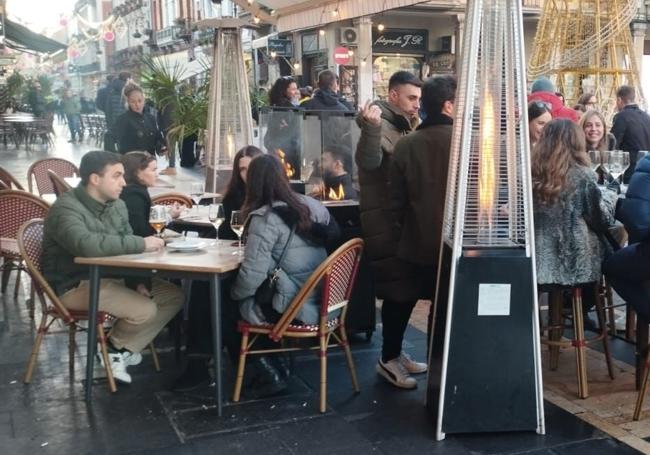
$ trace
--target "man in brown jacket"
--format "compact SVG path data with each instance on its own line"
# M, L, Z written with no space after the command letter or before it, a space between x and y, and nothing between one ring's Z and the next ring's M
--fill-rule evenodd
M416 287L423 298L433 299L436 281L445 205L445 200L451 141L456 82L452 76L440 76L429 79L422 87L422 104L426 117L414 133L400 140L396 145L390 171L390 206L398 233L397 257L410 265L409 269L413 272Z
M426 372L426 364L413 361L401 351L403 335L413 308L418 298L408 264L396 257L397 243L393 231L393 223L389 209L388 178L394 147L399 139L412 131L419 122L418 113L422 82L407 71L401 71L392 75L389 82L389 95L387 101L377 101L372 104L366 103L357 118L361 133L355 155L359 175L361 220L366 254L372 263L377 297L383 300L381 315L383 328L382 356L377 365L377 372L395 386L408 389L417 387L417 381L409 374Z

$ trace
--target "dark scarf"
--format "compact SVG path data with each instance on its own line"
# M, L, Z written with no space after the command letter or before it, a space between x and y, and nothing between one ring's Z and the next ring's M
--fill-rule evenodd
M428 115L425 119L416 129L419 130L429 127L439 125L453 125L453 118L445 114L439 113L432 115Z

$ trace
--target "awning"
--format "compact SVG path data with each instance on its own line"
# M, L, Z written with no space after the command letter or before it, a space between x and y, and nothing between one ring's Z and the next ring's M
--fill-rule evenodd
M376 14L386 10L404 7L427 2L428 0L343 0L336 1L291 0L258 0L259 3L274 11L277 19L277 29L279 33L321 26L331 22L336 22L349 19ZM336 10L336 14L332 13Z
M65 44L59 42L32 31L24 26L5 18L4 23L5 28L4 33L5 38L4 43L9 47L18 51L44 53L50 54L68 48Z

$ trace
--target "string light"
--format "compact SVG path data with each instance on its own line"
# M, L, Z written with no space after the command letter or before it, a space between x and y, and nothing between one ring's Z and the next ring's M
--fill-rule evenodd
M334 17L337 17L339 13L338 8L335 9L331 11L331 15Z
M257 16L254 16L253 20L255 24L259 24L261 20L260 20L259 16L255 15Z
M319 35L321 36L325 36L325 31L324 29L320 29L319 31Z
M348 49L348 54L351 58L354 54L354 50L352 49Z
M367 62L367 59L365 58L364 57L361 61L361 66L365 66Z
M270 57L273 59L275 59L277 56L277 52L275 51L271 51L270 53Z
M293 65L294 69L299 70L300 68L300 64L299 62L295 62Z
M253 1L254 0L247 0L248 5L252 5Z
M379 23L377 26L378 31L383 31L385 29L385 25L383 23Z

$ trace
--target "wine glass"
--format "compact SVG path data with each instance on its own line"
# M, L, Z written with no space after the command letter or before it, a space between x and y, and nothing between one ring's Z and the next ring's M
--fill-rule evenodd
M190 186L190 195L192 199L197 207L197 214L199 211L199 204L203 197L204 193L204 186L202 182L192 182Z
M219 203L214 203L209 206L208 214L208 218L214 227L216 232L216 240L219 240L218 230L220 226L225 220L225 216L224 212L223 205Z
M601 164L601 154L599 150L591 150L588 152L591 164L591 168L594 172Z
M239 242L238 243L238 252L241 256L242 249L241 236L242 238L244 227L244 221L243 212L239 210L233 210L231 216L231 229L235 232L238 237Z
M606 174L610 174L610 165L611 155L614 151L604 151L602 152L601 153L601 166L603 170Z
M163 228L167 222L167 211L165 207L161 205L155 205L151 207L149 217L149 223L152 228L156 231L156 236L160 238L160 233Z

